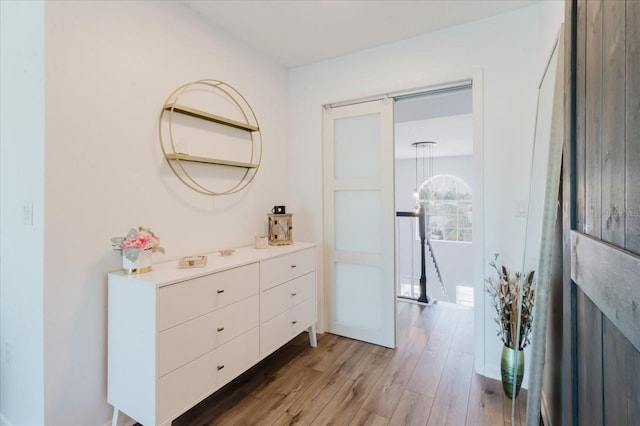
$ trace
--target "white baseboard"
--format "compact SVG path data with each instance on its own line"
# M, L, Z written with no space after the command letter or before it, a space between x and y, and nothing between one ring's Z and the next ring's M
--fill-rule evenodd
M132 426L136 424L137 423L135 420L127 419L122 422L121 423L119 426ZM110 426L112 425L112 421L110 419L109 421L103 424L103 426ZM0 425L0 426L4 426L6 425ZM8 425L6 426L11 426L12 425Z
M492 364L494 365L485 365L485 372L484 376L501 382L501 372L500 365ZM528 380L527 373L526 370L524 375L521 388L524 389L528 389Z
M130 418L123 413L121 411L119 422L119 426L132 426L138 423L134 420ZM111 426L112 424L112 420L110 420L105 423L101 426ZM4 426L5 425L0 425L0 426Z
M485 364L484 373L485 377L500 381L501 379L501 375L500 366L495 364Z

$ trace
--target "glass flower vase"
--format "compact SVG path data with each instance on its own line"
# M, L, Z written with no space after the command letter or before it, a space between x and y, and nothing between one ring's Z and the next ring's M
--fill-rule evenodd
M524 351L503 346L501 361L501 374L503 389L506 396L511 399L518 396L524 374Z
M147 272L151 271L152 267L152 250L145 250L139 252L138 258L134 261L130 261L126 256L122 255L122 266L124 274L138 274Z

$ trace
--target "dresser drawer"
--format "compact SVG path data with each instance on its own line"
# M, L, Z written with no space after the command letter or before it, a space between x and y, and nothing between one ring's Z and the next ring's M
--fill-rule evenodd
M258 263L244 266L166 286L160 288L158 299L158 331L164 330L228 305L257 293L259 286L259 267Z
M157 417L156 424L164 423L167 420L172 420L176 413L180 413L189 408L215 390L217 373L214 353L210 352L203 356L159 379L158 383L157 408ZM149 400L153 401L154 394L144 395Z
M255 295L248 298L161 332L158 336L158 366L157 375L160 377L246 332L251 329L258 326L259 296Z
M217 374L216 384L216 388L220 388L243 372L259 360L259 328L257 327L229 342L215 350L215 358Z
M158 417L160 423L166 420L175 413L182 413L242 372L258 360L259 329L255 328L215 350L204 355L159 379L158 390ZM153 399L153 394L148 396Z
M260 321L264 322L306 300L315 296L315 291L316 275L314 271L295 279L274 287L262 292L260 303Z
M144 425L170 425L173 420L213 393L219 390L301 332L315 324L317 318L316 295L316 247L309 243L297 243L292 246L271 247L266 250L257 250L252 246L237 249L236 255L210 262L204 269L177 269L174 261L154 266L154 272L133 277L117 272L109 274L107 385L107 401L114 407L112 423L117 423L122 412ZM315 335L309 343L315 344Z
M316 308L315 297L305 301L291 309L275 317L261 325L260 346L262 357L266 356L295 336L316 322Z
M315 247L303 250L266 260L261 263L260 274L260 286L263 291L282 283L303 275L315 270L316 266L316 262Z

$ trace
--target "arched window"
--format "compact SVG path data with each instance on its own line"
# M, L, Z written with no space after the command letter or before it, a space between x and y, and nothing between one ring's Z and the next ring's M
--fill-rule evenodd
M427 232L430 239L437 240L472 242L472 194L467 184L456 176L450 175L436 175L423 183L419 190L419 202L425 209L427 221Z

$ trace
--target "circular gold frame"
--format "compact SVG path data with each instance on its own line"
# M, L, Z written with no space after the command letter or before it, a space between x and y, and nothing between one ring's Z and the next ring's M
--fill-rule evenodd
M222 81L210 79L204 79L184 84L171 93L163 105L159 120L159 133L160 145L164 156L169 166L178 179L193 190L206 195L227 195L236 193L245 188L255 177L259 169L262 157L262 139L257 118L253 110L243 95L239 93L237 89ZM214 191L196 182L183 165L183 161L189 161L180 159L175 147L173 133L173 117L175 105L179 103L180 96L188 89L198 85L203 85L221 92L236 105L243 117L247 126L254 126L257 130L249 132L251 139L251 150L248 164L252 162L258 150L258 157L255 163L256 167L247 167L238 182L230 188L221 192ZM163 136L163 123L164 115L168 112L168 133L170 151L166 148ZM170 154L177 155L172 159L168 158Z

